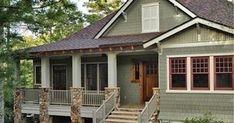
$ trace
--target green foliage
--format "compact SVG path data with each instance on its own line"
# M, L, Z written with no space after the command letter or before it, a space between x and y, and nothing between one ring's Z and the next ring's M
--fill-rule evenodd
M83 14L77 9L75 5L70 2L70 0L46 0L42 1L20 0L0 0L0 39L0 87L4 87L0 89L4 91L5 111L5 123L13 122L13 91L16 86L21 86L32 87L32 61L21 60L20 82L16 79L17 77L15 73L16 69L16 63L18 56L16 51L19 49L35 46L51 42L58 41L83 27ZM22 28L27 29L33 32L36 37L23 37L19 33ZM29 54L25 54L26 57Z
M123 0L89 0L89 1L85 3L85 5L88 9L90 14L85 15L86 21L87 22L91 24L102 18L107 15L116 11L120 8L123 3Z
M186 123L226 123L224 121L220 120L218 120L214 117L213 117L211 113L207 113L205 114L204 115L204 116L189 118L185 118L187 119L183 122Z
M86 5L87 7L88 8L90 13L93 13L106 15L118 10L121 6L123 3L123 1L121 0L89 0L89 2L85 3L85 7Z

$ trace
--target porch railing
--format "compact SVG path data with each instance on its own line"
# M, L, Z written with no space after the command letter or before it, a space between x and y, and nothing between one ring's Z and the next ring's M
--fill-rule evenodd
M155 112L157 109L156 110L157 104L157 94L154 94L151 98L149 102L146 102L146 104L143 110L141 110L143 111L139 113L138 118L138 123L148 123L150 120L152 116Z
M94 110L93 117L93 123L104 123L104 122L107 117L114 109L116 105L116 92L114 92L107 100L103 101L102 105L95 111Z
M49 94L49 98L50 104L55 105L67 105L71 104L71 91L69 90L50 90Z
M105 95L104 91L98 91L100 92L94 91L84 91L83 94L82 105L85 106L100 106L102 103L104 99L105 101Z
M40 89L23 89L22 92L22 97L23 95L22 101L23 103L38 104L39 104L40 96Z

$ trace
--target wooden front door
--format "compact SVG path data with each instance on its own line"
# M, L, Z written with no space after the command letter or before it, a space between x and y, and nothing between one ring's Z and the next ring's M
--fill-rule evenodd
M66 78L67 80L66 75L66 65L53 65L53 69L52 67L53 73L53 89L56 90L66 90Z
M143 64L143 101L146 102L144 101L149 101L153 94L153 90L151 90L155 87L158 87L158 71L156 62L146 62L144 63Z

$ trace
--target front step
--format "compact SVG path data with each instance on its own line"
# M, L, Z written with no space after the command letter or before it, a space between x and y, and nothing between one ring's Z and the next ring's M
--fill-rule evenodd
M118 109L112 112L105 121L105 123L137 123L138 121L137 122L139 112L143 111L142 110L142 109L126 108L118 108Z
M115 119L106 119L105 123L137 123L137 121L133 120L129 120Z

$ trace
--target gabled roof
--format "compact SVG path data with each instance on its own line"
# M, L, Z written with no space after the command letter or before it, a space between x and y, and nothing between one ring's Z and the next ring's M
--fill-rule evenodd
M167 30L169 31L163 33L154 39L145 43L143 46L145 48L146 48L154 44L158 43L163 40L177 33L190 27L194 25L199 24L205 25L212 28L226 32L234 35L234 29L232 28L227 27L210 21L204 19L198 18L196 18L192 20L178 26L170 30Z
M128 0L121 8L120 10L109 15L100 20L93 24L75 33L60 41L53 43L35 47L28 49L29 52L41 52L48 51L69 50L78 49L93 48L97 48L103 46L110 45L123 44L127 45L129 43L140 43L148 41L154 37L155 39L144 44L145 48L153 44L158 42L159 38L166 35L173 30L178 30L179 26L166 32L162 34L160 32L156 33L140 34L132 35L105 37L100 37L111 25L121 14L134 0ZM233 32L234 22L234 13L233 15L234 6L233 4L224 0L167 0L182 10L193 18L200 17L203 22L209 26L216 25L217 28L222 27L225 32L231 27ZM190 19L191 23L195 24L195 19ZM183 24L180 26L188 26L188 24ZM100 40L95 40L95 38L100 38Z
M149 33L130 35L112 36L103 37L98 39L90 39L70 40L65 40L54 43L44 45L35 47L28 50L28 52L32 53L45 52L57 51L72 50L88 49L97 48L101 48L106 47L108 48L114 46L120 46L139 45L143 45L143 43L148 41L156 37L162 33L158 32L156 33Z
M192 18L194 18L198 17L212 21L226 26L234 28L234 4L231 3L226 0L167 0L176 6L187 14ZM121 14L123 12L129 7L134 0L128 0L121 8L106 25L99 31L95 37L96 38L97 38L101 37L104 33L117 19Z

